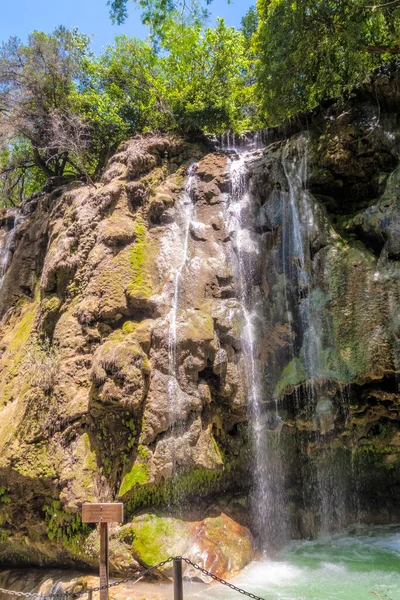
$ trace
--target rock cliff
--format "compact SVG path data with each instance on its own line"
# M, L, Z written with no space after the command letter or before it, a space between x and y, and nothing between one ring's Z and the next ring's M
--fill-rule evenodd
M20 210L4 210L0 218L1 275L0 302L0 559L3 564L95 565L97 533L79 521L81 502L123 500L129 523L112 529L112 561L114 572L130 571L138 562L155 563L172 553L187 554L224 574L238 571L252 558L260 532L255 529L251 511L253 447L248 406L248 379L243 337L243 318L238 279L238 250L230 214L235 210L241 213L249 281L259 317L254 355L262 370L263 397L273 446L269 468L280 475L272 478L292 536L308 536L358 520L387 522L399 517L400 454L399 395L397 376L399 370L400 304L398 75L387 75L344 105L333 105L314 118L310 130L272 143L243 155L242 185L250 202L231 205L233 166L240 156L230 149L215 151L172 135L146 135L126 141L109 163L100 183L92 186L69 182L31 198Z

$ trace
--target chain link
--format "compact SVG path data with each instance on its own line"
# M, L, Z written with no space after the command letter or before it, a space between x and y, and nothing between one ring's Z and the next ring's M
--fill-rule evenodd
M70 598L71 600L75 600L87 594L115 587L133 581L135 583L147 575L173 561L174 557L169 557L169 558L132 576L126 578L107 585L107 584L93 588L89 588L81 592L66 592L54 594L45 594L37 593L21 592L0 588L0 593L3 593L7 595L20 597L31 598L54 599Z
M81 592L65 592L57 594L43 594L37 593L21 592L0 588L0 592L10 596L30 598L37 598L45 600L50 599L66 599L77 600L87 594L108 589L122 585L132 581L136 583L145 576L149 574L171 562L175 559L183 561L210 578L231 589L254 600L265 600L254 594L236 586L216 575L185 557L177 556L179 557L170 557L154 566L148 568L134 575L110 584L87 589Z
M264 599L254 594L236 586L229 582L212 573L206 569L197 564L192 562L190 559L183 557L175 557L182 560L197 570L201 571L205 575L225 586L229 587L230 589L255 600L264 600Z

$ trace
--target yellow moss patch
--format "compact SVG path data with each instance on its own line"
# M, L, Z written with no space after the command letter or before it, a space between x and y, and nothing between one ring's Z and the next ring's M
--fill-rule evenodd
M135 236L136 240L130 252L131 280L127 290L130 296L136 299L148 299L154 294L154 274L156 270L155 260L157 255L157 246L148 233L146 226L142 218L138 217L135 223L134 228Z
M49 454L49 450L47 444L43 442L38 444L30 445L26 445L22 458L14 466L15 470L25 477L34 478L38 477L43 478L50 478L55 477L56 473Z
M15 397L21 397L29 389L29 385L26 380L26 376L21 365L25 353L25 349L31 334L39 301L37 296L33 301L23 306L21 312L18 317L13 318L7 327L2 343L6 348L0 362L0 406L4 405Z
M124 477L120 487L119 496L122 497L133 488L137 485L142 485L148 483L149 479L149 470L147 465L142 463L136 463L128 473Z

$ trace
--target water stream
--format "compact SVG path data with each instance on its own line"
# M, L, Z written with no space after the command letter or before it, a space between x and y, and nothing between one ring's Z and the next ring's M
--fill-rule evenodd
M251 192L248 169L246 164L251 158L251 153L234 153L230 161L230 175L231 189L226 207L229 230L233 245L238 295L242 313L242 323L241 338L247 381L248 407L249 425L254 461L252 472L253 483L251 496L252 514L255 529L258 533L261 549L267 551L272 547L278 546L287 538L286 523L280 476L279 435L282 422L276 414L268 409L264 379L264 366L262 358L262 332L264 328L264 304L262 291L260 287L261 273L262 238L256 230L257 213L258 209Z
M190 166L183 192L177 204L177 211L180 221L180 229L183 241L182 254L180 263L175 273L173 285L172 303L169 320L168 354L169 366L169 375L168 390L171 418L172 423L177 422L180 412L179 392L180 394L179 381L179 376L177 360L177 318L180 307L180 303L184 273L188 260L189 254L190 227L193 220L195 208L193 198L193 193L196 180L196 169L197 165L194 164Z
M18 225L23 221L23 216L17 215L13 222L12 228L5 234L3 242L0 248L0 292L3 285L5 277L11 261L12 257L12 248L16 233Z

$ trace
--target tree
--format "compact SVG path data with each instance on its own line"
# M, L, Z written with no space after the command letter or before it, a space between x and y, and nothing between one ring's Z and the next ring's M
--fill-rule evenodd
M200 130L217 133L228 129L239 130L249 127L253 89L248 80L249 61L246 54L244 37L242 33L226 25L223 19L219 19L216 28L208 28L204 30L199 26L177 25L170 20L165 26L165 35L161 44L164 53L161 60L165 81L164 85L167 104L178 127L186 131Z
M27 141L23 139L17 139L4 150L0 152L0 206L18 206L24 199L24 198L39 190L45 182L45 177L41 169L37 167L32 157L31 149Z
M72 138L76 139L76 132L71 131L73 120L75 131L78 123L73 117L73 107L71 101L71 94L75 85L74 81L80 76L83 58L86 52L89 39L75 31L68 31L61 27L50 35L35 31L29 37L28 42L25 46L17 38L12 38L0 47L0 150L3 166L0 175L3 179L3 188L18 183L24 187L27 173L30 169L40 170L45 177L62 175L68 164L75 169L77 165L72 160L73 151ZM68 134L60 137L60 124L62 120L68 127Z
M391 60L394 55L400 52L400 0L384 1L362 0L258 0L260 23L255 38L254 49L258 57L257 69L259 96L269 123L277 123L297 113L314 107L327 98L337 97L349 92L364 80L369 72L383 62Z
M158 34L164 24L172 14L179 14L183 16L188 16L192 22L201 19L205 19L208 13L206 7L212 3L212 0L130 0L135 4L142 9L142 22L151 26ZM107 4L110 6L110 14L112 21L120 24L124 22L128 15L128 0L108 0Z
M259 25L259 15L255 6L251 6L246 14L241 21L241 30L245 38L248 47L250 47L251 43Z

